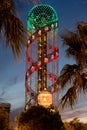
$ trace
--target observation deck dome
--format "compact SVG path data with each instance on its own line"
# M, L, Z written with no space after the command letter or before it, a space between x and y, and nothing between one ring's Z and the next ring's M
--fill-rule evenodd
M56 11L49 5L44 4L41 4L34 6L30 11L27 18L27 29L30 30L35 29L46 26L47 25L54 24L52 23L58 22L58 19Z

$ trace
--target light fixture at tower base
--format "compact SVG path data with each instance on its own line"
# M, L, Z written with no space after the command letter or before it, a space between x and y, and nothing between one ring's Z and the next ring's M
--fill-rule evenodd
M48 107L52 105L52 94L45 89L41 91L38 96L38 104L47 108Z

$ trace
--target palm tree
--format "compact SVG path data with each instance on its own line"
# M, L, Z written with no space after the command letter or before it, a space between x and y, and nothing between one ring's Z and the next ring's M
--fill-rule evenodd
M68 87L68 90L62 98L61 100L62 108L64 108L64 106L69 104L71 107L75 104L77 100L76 100L78 96L78 93L83 91L85 92L87 88L87 62L86 64L87 60L87 23L83 22L78 22L77 25L76 31L74 32L72 32L66 29L64 33L60 35L62 36L61 37L63 41L63 45L67 46L66 47L66 51L65 49L66 56L69 58L73 58L74 59L76 63L71 65L67 64L63 67L60 73L60 77L59 77L61 88L64 89L66 87Z
M6 39L6 47L9 47L10 46L14 55L14 58L19 58L21 53L21 51L24 47L26 43L27 37L27 33L26 29L23 24L21 20L17 17L16 8L16 4L15 6L14 0L0 0L0 36L3 33ZM36 0L32 0L32 2L36 3L38 1ZM27 0L22 0L25 1Z

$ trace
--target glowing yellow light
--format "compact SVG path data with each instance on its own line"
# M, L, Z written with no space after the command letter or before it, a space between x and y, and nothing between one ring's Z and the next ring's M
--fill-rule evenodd
M46 90L43 90L43 92L42 90L38 96L38 104L44 106L45 107L49 107L52 103L52 94Z

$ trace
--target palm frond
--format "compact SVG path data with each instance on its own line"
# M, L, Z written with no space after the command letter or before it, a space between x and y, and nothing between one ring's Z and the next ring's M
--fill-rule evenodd
M70 105L72 109L74 104L75 105L77 97L77 94L76 89L77 91L76 86L75 88L74 86L70 88L62 98L60 104L62 107L63 110L65 106Z
M6 15L4 21L5 31L6 29L5 33L6 37L6 46L7 48L10 44L10 48L11 46L15 59L17 55L18 56L19 56L21 52L21 49L25 46L27 38L26 34L26 30L23 24L16 16L10 15Z
M84 94L87 90L87 74L85 73L84 72L81 76L81 78L79 78L79 80L78 84L79 82L78 87L79 85L78 91L80 92L84 92Z
M25 2L24 1L28 3L32 2L35 6L39 1L40 3L40 0L21 0L21 1Z
M87 22L86 22L81 21L77 23L77 26L79 34L81 38L81 39L87 48Z
M26 43L27 37L27 32L21 20L16 16L15 5L13 1L14 0L1 0L0 3L0 15L1 13L0 22L0 32L3 28L3 30L6 40L6 47L9 47L10 46L12 50L15 60L16 59L20 57L22 49L24 48Z
M79 34L73 33L75 32L71 32L68 30L63 34L62 33L61 37L63 41L63 45L67 46L66 47L66 55L69 56L74 56L75 55L76 56L81 53L82 42L81 41L78 35Z
M79 50L77 49L81 49L81 42L79 38L79 35L77 33L69 31L70 30L66 30L61 34L61 38L63 42L63 45L67 46L65 45L72 47L70 48L74 48L77 52Z
M0 12L2 12L2 14L0 14L1 15L2 15L6 12L4 11L7 11L11 13L16 13L16 11L15 4L13 0L0 0Z
M4 15L9 13L10 14L16 14L16 10L14 1L12 0L0 0L0 34L3 30L3 27Z
M66 46L65 51L66 56L69 58L71 57L75 59L77 63L80 62L82 63L84 60L87 60L87 51L86 53L87 46L85 42L87 42L87 34L86 36L87 25L85 24L82 28L82 25L83 24L80 25L80 23L77 25L80 26L81 26L81 27L78 27L82 29L79 29L79 33L78 31L76 32L72 32L66 29L65 32L64 31L61 35L61 38L63 42L63 45ZM79 34L80 33L82 34Z
M65 88L66 86L72 84L74 81L74 77L78 71L78 76L79 74L79 66L75 64L73 65L66 64L63 68L60 73L59 79L61 87L61 88Z

